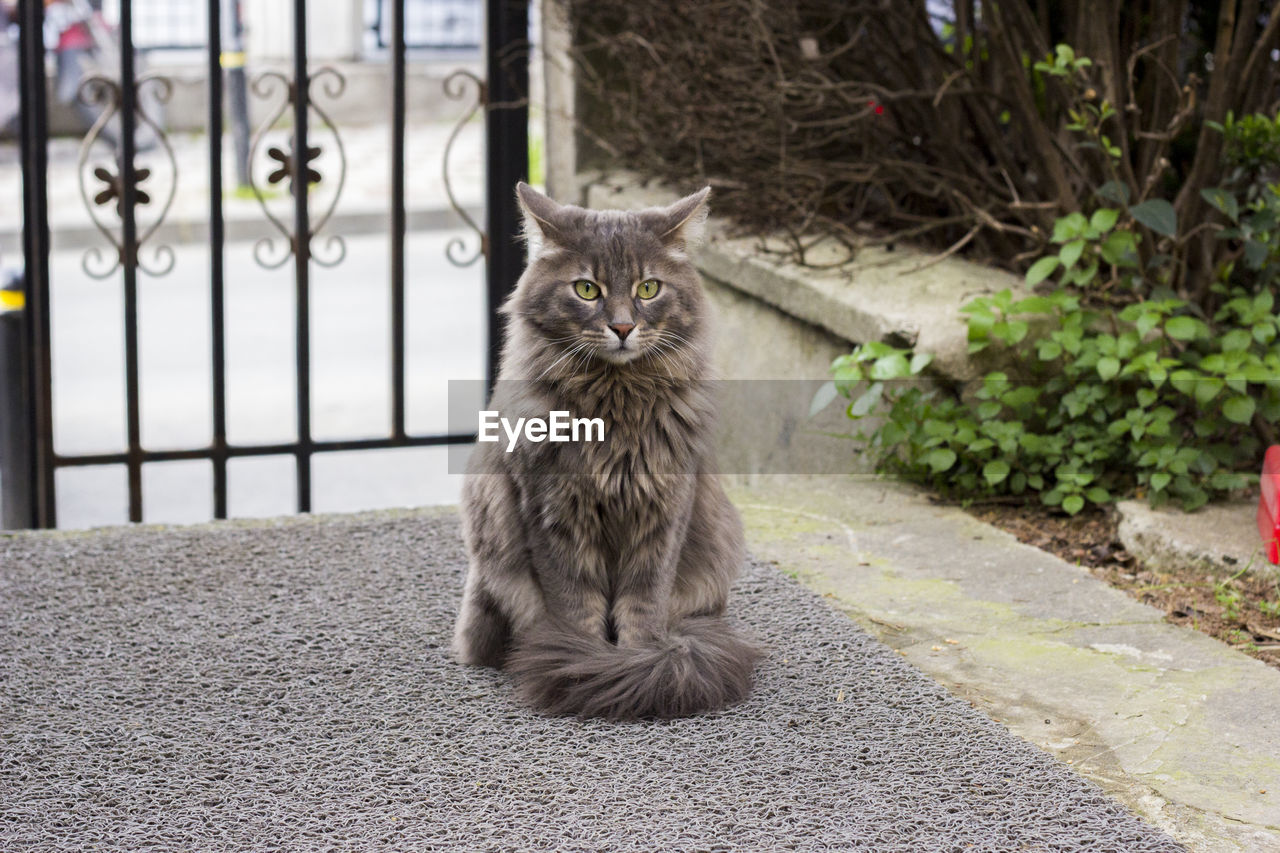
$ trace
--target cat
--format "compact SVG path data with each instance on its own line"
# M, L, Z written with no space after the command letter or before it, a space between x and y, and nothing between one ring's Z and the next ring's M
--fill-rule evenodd
M477 444L463 489L462 516L469 566L454 637L454 652L463 663L506 668L512 674L517 696L544 714L618 719L682 717L717 710L747 697L760 651L723 620L730 585L745 559L741 520L716 477L711 443L715 412L710 385L710 323L708 302L688 253L702 234L710 187L666 207L640 211L592 210L557 203L523 183L517 187L531 260L503 308L507 332L496 389L488 407L507 417L545 417L556 409L606 422L604 441L568 443Z

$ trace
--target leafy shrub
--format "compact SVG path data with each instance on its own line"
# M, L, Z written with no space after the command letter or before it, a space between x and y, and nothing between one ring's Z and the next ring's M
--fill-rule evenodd
M915 381L929 357L880 343L865 344L833 362L833 390L851 399L847 412L854 419L882 413L885 418L865 435L881 469L959 497L1025 496L1076 514L1089 502L1100 503L1142 492L1156 505L1175 498L1188 510L1257 480L1251 471L1262 447L1252 423L1280 420L1280 323L1272 293L1233 294L1214 321L1227 332L1219 334L1177 298L1137 302L1113 313L1084 308L1077 296L1062 288L1016 301L1008 289L965 305L972 351L999 344L1016 354L1025 372L1014 377L1003 371L989 372L970 394L958 398ZM1100 254L1107 238L1102 234L1093 243Z
M1237 121L1230 115L1218 128L1224 137L1222 186L1202 190L1203 199L1227 220L1204 225L1224 247L1214 281L1201 301L1185 299L1170 285L1180 275L1179 259L1169 253L1179 232L1176 209L1160 197L1132 202L1126 183L1111 179L1094 192L1100 206L1057 218L1048 242L1057 249L1032 263L1026 276L1028 286L1053 289L1017 299L1007 290L965 304L970 353L995 348L1019 373L989 372L976 388L961 396L928 390L916 379L930 357L877 342L863 345L832 363L834 381L815 404L845 394L850 418L885 414L866 434L879 468L963 498L1033 497L1071 513L1127 495L1145 494L1154 505L1173 499L1189 510L1253 482L1263 443L1276 441L1272 425L1280 420L1280 316L1272 289L1280 270L1280 184L1270 182L1280 164L1280 117L1253 116ZM1103 129L1113 110L1080 94L1071 127L1115 166L1121 158ZM1060 46L1054 57L1036 67L1051 75L1080 76L1091 63ZM1160 244L1143 243L1147 233Z

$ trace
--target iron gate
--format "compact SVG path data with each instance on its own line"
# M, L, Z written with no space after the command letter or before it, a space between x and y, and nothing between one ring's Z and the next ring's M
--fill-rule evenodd
M288 238L283 263L292 260L295 294L297 440L288 443L232 444L227 441L222 146L223 24L220 0L207 2L207 34L210 288L212 357L212 444L169 450L146 450L141 443L137 301L140 242L135 212L140 195L135 130L151 122L138 102L149 77L136 74L132 0L119 0L119 82L103 77L89 85L106 110L114 110L119 120L117 173L102 178L114 191L120 238L114 248L123 282L124 308L126 450L116 453L65 455L56 452L53 442L50 299L50 238L47 184L48 130L43 0L21 0L19 5L21 101L20 138L23 179L23 249L25 272L20 400L16 450L6 462L5 505L7 526L56 527L55 470L72 466L119 464L127 469L129 520L142 521L142 468L146 463L206 459L212 464L214 517L227 517L227 461L232 458L286 454L296 458L297 511L311 511L311 459L317 453L459 444L475 438L464 434L411 435L406 431L405 322L405 235L406 0L389 0L391 201L388 215L391 281L391 435L374 439L314 440L311 427L309 281L315 228L308 202L309 126L314 109L309 88L325 71L308 65L306 1L292 0L294 31L291 76L275 75L286 85L294 129L290 151L272 150L281 167L272 179L291 182L293 226L277 222ZM527 179L528 0L486 0L485 82L472 78L478 90L477 106L485 109L486 220L480 247L486 262L487 374L492 382L501 343L497 309L519 276L523 253L517 242L519 216L514 197L515 182Z

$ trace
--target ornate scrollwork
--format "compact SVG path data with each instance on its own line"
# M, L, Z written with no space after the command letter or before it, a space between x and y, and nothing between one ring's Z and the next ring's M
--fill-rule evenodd
M121 227L108 222L99 209L114 200L116 217L122 223L124 218L125 168L120 160L119 131L107 129L121 109L122 91L119 83L104 74L86 76L79 86L78 97L85 105L101 107L101 112L82 141L77 166L81 195L92 222L114 249L113 258L100 247L91 247L82 259L82 269L93 278L106 278L122 266L133 266L153 276L163 276L173 269L175 256L171 247L162 245L154 247L152 264L144 262L141 249L165 220L175 198L178 173L177 161L167 136L152 114L149 105L167 104L172 94L172 83L168 78L155 74L143 74L133 82L135 97L135 128L150 133L167 159L170 177L162 204L153 220L138 230L134 245L125 245ZM132 170L135 208L154 205L154 191L140 186L154 175L152 168L136 167ZM108 144L116 154L113 166L96 165L90 168L90 161L98 141ZM90 176L101 185L90 198Z
M334 68L324 67L311 74L307 83L308 109L316 115L332 137L337 156L338 169L332 198L328 206L309 229L306 239L308 247L333 216L345 183L347 165L344 146L336 127L326 112L316 104L310 89L318 83L330 99L339 98L345 89L346 79ZM322 146L309 144L303 157L299 158L292 136L287 147L271 146L266 149L266 156L277 165L266 177L267 183L274 185L288 181L291 195L299 191L296 181L300 171L307 185L320 184L325 177L314 163L323 151ZM278 216L271 211L263 192L250 167L249 185L265 216L285 240L280 245L275 237L263 237L256 242L253 251L255 259L264 268L277 268L298 251L298 235ZM260 73L250 84L254 94L262 98L272 98L278 90L285 93L254 135L250 149L250 163L256 162L266 134L297 100L297 83L276 70ZM311 258L321 266L332 267L343 261L346 252L345 241L339 235L328 235L323 242L323 253L312 251Z
M457 254L467 249L466 241L458 237L451 239L446 246L445 254L450 262L459 267L469 266L482 257L487 257L489 252L488 236L457 201L451 186L449 160L452 148L463 126L472 119L488 100L487 85L477 75L465 70L457 70L444 79L443 88L446 96L454 100L460 100L466 93L465 81L469 81L474 87L475 92L474 101L452 130L444 148L443 163L443 182L449 204L478 238L478 246L469 257Z

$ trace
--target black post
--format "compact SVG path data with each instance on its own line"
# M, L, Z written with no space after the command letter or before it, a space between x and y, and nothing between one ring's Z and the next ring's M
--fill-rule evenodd
M29 469L26 473L33 498L32 513L25 526L56 527L56 513L52 434L52 409L49 286L49 240L47 186L47 152L48 124L44 46L43 41L44 11L42 0L22 0L19 7L21 152L23 176L24 338L27 354L27 379L31 402L26 413L30 443Z
M518 280L524 264L523 250L517 238L520 231L520 216L515 195L516 182L527 180L528 170L528 0L486 0L486 53L487 71L486 150L487 172L486 209L489 254L487 260L487 295L490 333L487 372L488 387L496 380L498 360L502 344L502 323L497 311Z
M119 32L120 52L120 107L121 129L119 173L121 185L122 244L123 258L125 345L125 368L128 496L130 522L141 522L143 518L141 473L142 455L140 428L140 395L137 286L137 226L135 214L137 197L135 154L136 150L136 116L137 94L132 36L132 0L121 0Z
M294 197L295 236L294 243L296 298L296 392L298 447L296 452L298 513L308 513L311 508L311 455L313 451L310 420L309 278L310 231L308 205L307 162L308 144L308 94L306 0L294 0L294 57L293 108L294 130L292 160L292 190Z
M31 407L27 342L25 338L22 283L16 280L12 283L0 282L0 528L8 529L31 527L35 505L35 492L30 474L32 463L32 446L29 414Z
M234 143L236 174L239 187L249 187L249 160L250 132L243 24L239 0L215 0L210 4L211 14L213 6L223 3L227 4L229 14L222 16L222 28L219 33L227 50L221 56L221 67L226 70L227 78L226 82L228 106Z
M224 249L223 172L222 164L223 144L222 105L223 101L222 0L213 0L208 7L208 31L207 72L209 76L208 111L208 128L210 183L209 199L210 267L212 427L212 457L214 493L214 517L221 520L227 518L227 460L225 348ZM240 76L243 83L243 64L241 60Z
M392 423L392 435L401 440L406 435L405 370L405 245L406 223L405 182L406 61L404 18L405 0L390 0L392 32L391 49L392 58L391 125L391 190L390 233L391 249Z

